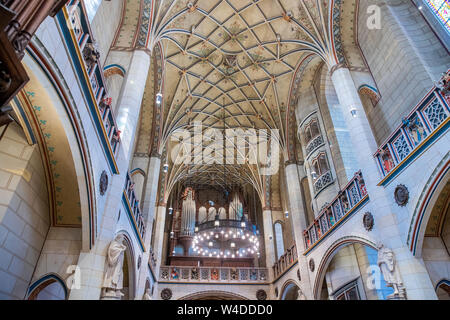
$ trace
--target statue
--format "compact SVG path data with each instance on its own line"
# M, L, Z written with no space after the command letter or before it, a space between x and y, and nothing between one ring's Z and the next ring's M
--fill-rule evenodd
M401 278L398 268L396 268L396 263L394 253L392 249L386 248L382 243L378 247L378 259L377 263L382 273L388 287L392 287L395 292L387 297L389 299L406 299L406 293Z
M297 300L307 300L306 296L304 294L300 288L299 288L297 292Z
M150 288L147 288L143 296L143 299L141 300L152 300L151 297L151 293Z
M124 294L120 291L123 287L123 267L124 251L126 250L126 246L123 244L124 238L123 234L118 234L115 238L110 244L108 248L106 259L105 269L105 273L102 286L102 297L120 299Z

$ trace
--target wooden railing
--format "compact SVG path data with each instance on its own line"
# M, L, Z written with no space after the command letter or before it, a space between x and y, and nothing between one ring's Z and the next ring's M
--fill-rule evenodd
M87 15L82 1L76 0L71 0L57 15L58 20L78 77L80 79L82 91L86 97L89 109L102 143L102 145L114 173L118 173L116 159L120 144L120 133L113 113L111 109L112 105L112 101L107 92L105 79L100 61L100 54L96 46Z
M318 216L315 220L304 232L304 237L306 249L313 247L317 243L333 229L345 219L349 213L353 210L368 196L363 178L361 172L358 172L354 177L332 202L323 208Z
M276 279L293 265L294 265L298 258L296 245L295 244L288 249L286 251L274 265L273 267L274 277Z
M448 119L450 115L449 102L448 83L440 88L436 86L431 89L426 95L412 110L403 120L401 124L379 148L374 155L376 159L381 173L384 178L390 175L400 167L401 167L416 154L419 149L424 149L425 145L438 131L447 130L443 127L448 124ZM446 77L450 77L448 71Z
M237 268L229 267L192 267L170 266L162 266L160 269L160 281L181 282L194 282L209 283L225 282L254 283L266 283L268 275L267 268L251 268L235 267Z
M135 224L136 228L140 235L142 240L144 239L146 229L144 221L139 205L139 200L136 196L134 189L134 183L131 179L130 173L127 173L124 194L126 195Z

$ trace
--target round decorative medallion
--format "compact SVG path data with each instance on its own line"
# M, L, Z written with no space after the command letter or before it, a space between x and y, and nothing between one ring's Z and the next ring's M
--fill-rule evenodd
M397 204L402 207L406 206L409 200L409 192L406 186L401 184L397 186L394 192L394 197Z
M301 281L301 276L299 268L297 271L297 276L299 281Z
M167 288L166 288L161 291L161 298L164 300L170 300L172 297L172 293L171 289Z
M101 196L104 196L107 190L108 186L108 176L106 172L107 171L103 171L100 178L100 183L99 188L100 186L100 192Z
M313 259L310 259L309 261L309 265L311 272L314 272L315 268L315 263Z
M373 215L369 212L366 212L363 217L363 224L364 226L367 231L372 231L374 224L374 219Z
M265 290L260 289L260 291L259 289L256 293L256 296L258 300L266 300L267 298L267 294Z
M138 259L137 264L137 268L140 269L142 261L142 256L139 256Z

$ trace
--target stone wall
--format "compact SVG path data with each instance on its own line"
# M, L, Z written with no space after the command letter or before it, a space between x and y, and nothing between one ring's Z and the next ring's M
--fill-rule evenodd
M21 129L17 124L11 123L0 141L0 299L23 299L25 295L50 225L50 220L46 182L40 152L38 146L29 146Z

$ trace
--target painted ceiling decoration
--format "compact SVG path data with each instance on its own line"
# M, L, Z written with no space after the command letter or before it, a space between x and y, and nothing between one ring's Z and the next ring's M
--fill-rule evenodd
M170 148L162 162L170 162L167 156L171 152L170 136L179 129L193 130L193 123L200 121L205 131L211 128L220 129L278 129L278 136L269 138L278 140L282 156L280 161L295 161L296 147L296 127L294 110L298 100L298 89L302 74L310 62L318 59L330 66L346 64L341 35L341 16L345 5L351 9L345 11L346 15L354 15L354 1L334 0L205 0L139 1L125 0L123 21L116 37L114 50L127 50L138 48L161 54L159 72L162 76L161 90L164 102L158 106L154 103L158 88L147 89L144 103L152 105L153 114L146 119L153 122L152 145L148 153L162 155L165 147ZM216 184L231 188L233 184L250 183L258 190L263 204L266 205L268 188L264 177L259 177L257 167L246 164L235 169L231 166L191 165L174 165L160 182L160 186L167 193L176 182L189 180L197 185ZM228 177L225 182L223 169ZM156 79L153 73L150 79Z

